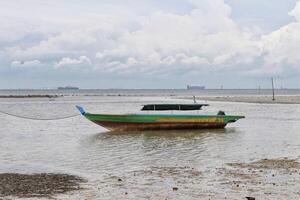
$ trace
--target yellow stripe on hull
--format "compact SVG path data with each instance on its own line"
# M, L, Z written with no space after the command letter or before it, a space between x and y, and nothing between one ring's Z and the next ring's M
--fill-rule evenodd
M183 123L224 123L224 119L222 118L215 118L199 119L183 119L165 118L161 118L156 121L158 122L166 122Z

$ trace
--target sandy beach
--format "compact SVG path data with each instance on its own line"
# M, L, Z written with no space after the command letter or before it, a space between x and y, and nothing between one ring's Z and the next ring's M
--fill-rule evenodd
M264 196L268 199L272 199L273 197L288 198L289 195L283 192L288 185L294 191L293 195L299 195L297 189L299 185L299 178L300 163L295 160L286 158L279 158L277 159L265 159L244 163L225 163L222 167L218 167L209 171L200 171L195 168L188 166L181 167L177 166L171 167L150 167L146 169L133 171L133 172L119 176L111 175L105 178L110 181L112 187L118 195L116 196L128 199L135 197L132 193L136 188L128 183L132 181L138 185L137 177L141 177L145 180L150 179L146 186L151 186L156 184L156 182L164 182L170 179L175 179L176 181L168 187L168 193L175 197L181 192L188 192L186 186L189 180L198 181L202 179L209 179L209 184L218 187L223 187L223 190L219 190L211 192L204 190L197 193L201 199L207 199L214 198L223 199L227 197L230 199L237 199L235 193L239 194L242 199L253 199ZM68 198L71 197L76 199L76 192L78 198L97 199L94 195L96 189L85 184L87 181L79 177L65 174L27 174L5 173L0 175L0 197L9 197L46 199L61 198L60 194L66 194ZM231 191L231 194L224 195L223 191L224 187ZM214 174L214 178L210 177L206 174ZM156 193L153 197L163 197Z
M276 96L274 101L272 98L272 96L268 95L244 95L242 96L196 96L197 101L198 100L213 101L230 102L234 102L253 103L272 104L300 104L300 96L286 95L284 95ZM186 97L183 99L191 99L191 97Z

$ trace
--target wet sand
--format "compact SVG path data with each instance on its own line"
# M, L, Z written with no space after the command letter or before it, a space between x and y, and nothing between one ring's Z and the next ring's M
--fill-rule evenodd
M262 199L288 199L292 196L296 197L300 195L299 187L300 183L300 164L297 160L285 158L280 158L276 159L264 159L251 162L241 163L224 163L222 168L217 168L211 171L199 171L198 169L187 166L183 167L152 167L142 170L137 170L118 176L111 174L101 180L110 184L105 187L111 187L115 192L114 194L110 193L106 197L104 193L104 199L120 199L120 197L127 199L133 199L137 197L135 193L139 183L137 181L138 177L143 177L144 192L149 194L148 198L160 199L166 196L171 199L175 199L179 196L207 199ZM75 198L96 199L100 197L95 195L96 190L102 191L104 188L99 185L95 187L91 185L83 190L82 184L87 181L76 176L64 174L49 174L45 173L37 174L28 174L4 173L0 175L0 198L41 198L52 199L57 197L57 195L66 194L66 198ZM169 193L160 195L158 187L164 182L169 182ZM194 194L190 192L191 187L201 184L203 188L199 190ZM142 195L138 197L146 198ZM72 191L72 194L67 193ZM204 182L202 180L209 180Z
M41 197L51 198L57 194L63 194L72 191L81 190L80 182L81 183L85 182L85 180L79 177L71 175L63 174L49 174L45 173L37 174L30 174L32 175L26 174L7 173L0 174L0 197L5 197L9 196L23 198L43 198Z
M300 96L284 95L279 96L275 96L275 100L272 100L272 96L262 95L245 95L241 96L197 96L196 99L198 100L213 101L230 102L234 102L253 103L272 104L300 104ZM184 99L191 99L191 97L184 97Z
M224 163L222 167L206 171L202 171L189 166L179 167L155 167L153 166L143 170L138 170L118 176L112 175L107 176L103 181L110 183L110 187L116 192L103 199L116 199L122 197L126 199L132 199L139 197L142 199L175 199L179 198L188 199L292 199L289 197L296 197L300 195L299 187L300 185L300 163L295 160L286 158L279 158L277 159L264 159L251 162L241 163ZM165 182L169 183L168 191L161 191L160 186ZM142 176L143 181L142 183L143 189L137 187L138 184L137 179ZM191 192L192 188L196 190Z
M263 195L265 199L289 199L289 197L294 196L295 197L300 195L299 187L300 183L300 163L295 160L286 158L280 158L278 159L265 159L252 162L248 163L228 163L222 168L217 170L217 174L223 178L221 184L225 185L235 191L260 200Z

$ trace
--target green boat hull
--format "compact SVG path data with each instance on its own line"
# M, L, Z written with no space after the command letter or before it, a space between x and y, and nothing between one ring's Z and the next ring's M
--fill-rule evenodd
M114 131L126 131L149 130L165 130L188 129L202 129L223 128L229 123L233 123L245 116L216 115L177 115L171 114L167 115L163 114L139 114L117 115L99 114L83 113L84 116L89 120L109 130Z

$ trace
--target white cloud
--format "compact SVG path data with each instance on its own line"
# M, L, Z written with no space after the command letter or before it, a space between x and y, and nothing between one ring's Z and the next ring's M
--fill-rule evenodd
M296 5L293 10L289 12L289 15L295 17L295 18L299 23L300 19L300 2L299 0L296 4Z
M30 68L41 67L42 65L42 63L38 60L32 60L28 61L15 61L11 62L11 66L14 68Z
M287 72L293 70L300 71L300 55L299 51L300 41L300 2L298 2L293 10L289 14L295 17L296 21L284 26L277 30L269 34L262 37L261 43L263 47L263 51L261 55L263 56L264 60L264 65L259 69L255 69L256 72L264 74L271 74L275 73L278 74Z
M20 16L16 23L6 23L2 20L0 25L5 24L0 32L0 42L5 40L5 35L10 35L9 29L13 27L15 34L11 34L9 45L5 45L0 49L14 67L23 67L27 65L41 65L41 63L32 63L40 60L48 66L54 66L55 69L68 67L77 70L91 70L91 74L96 70L112 73L134 73L149 72L153 73L160 72L176 73L178 69L182 69L231 70L246 72L250 70L258 72L271 73L275 72L280 73L291 68L299 70L300 60L298 49L300 42L300 2L289 14L295 17L297 21L289 24L271 33L263 35L250 28L240 27L231 17L232 9L222 0L186 0L184 4L189 4L192 9L181 12L174 12L167 10L147 9L148 1L145 1L145 8L133 8L144 10L145 14L130 12L132 8L123 4L117 6L112 4L95 7L76 6L66 13L62 10L55 10L56 17L47 10L47 6L60 5L58 1L41 6L41 10L36 13L37 18L32 15L26 15L25 25L20 25ZM39 42L35 41L22 46L18 41L25 41L27 36L34 33L43 35ZM7 18L13 21L13 15L9 12L4 12ZM25 14L28 8L24 4L24 10L18 12ZM18 60L30 60L24 63Z
M57 68L63 68L68 67L72 68L83 67L83 68L88 67L91 65L91 61L88 57L84 56L80 56L78 59L74 59L67 57L62 58L55 66Z
M254 34L240 30L238 26L229 18L228 11L223 11L224 15L219 15L212 21L214 11L203 11L199 9L195 9L191 13L184 15L180 15L160 12L155 13L144 22L139 30L126 33L119 38L114 48L108 48L101 52L98 52L96 57L101 58L101 62L111 62L111 60L116 59L122 64L126 64L128 58L135 60L135 64L130 66L141 68L151 68L154 70L159 70L170 67L171 71L174 66L186 67L192 65L199 68L207 67L209 65L214 65L222 67L226 64L234 66L238 64L247 64L255 59L261 53L261 49L258 39ZM220 12L220 7L215 10Z

